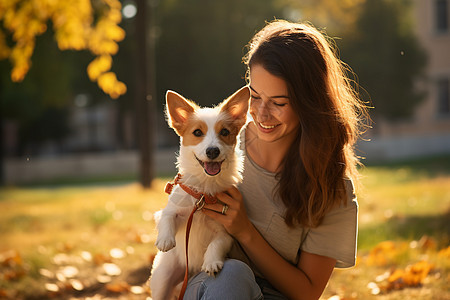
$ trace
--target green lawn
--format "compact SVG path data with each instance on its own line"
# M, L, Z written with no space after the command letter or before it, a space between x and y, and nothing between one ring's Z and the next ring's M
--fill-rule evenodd
M153 244L156 236L152 214L165 205L167 198L163 192L165 182L170 178L162 178L154 181L152 190L144 190L136 183L79 184L65 181L63 185L36 185L0 188L0 299L40 299L48 297L55 299L98 297L118 297L124 299L147 299L149 291L145 287L145 281L156 250ZM450 291L448 286L450 262L450 156L417 161L386 165L367 166L361 170L362 186L358 191L359 209L359 241L358 264L354 269L335 271L322 299L430 299L450 299Z

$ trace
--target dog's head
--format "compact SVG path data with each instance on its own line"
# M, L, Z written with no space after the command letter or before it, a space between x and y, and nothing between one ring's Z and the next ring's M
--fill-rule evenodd
M227 169L235 166L229 165L235 160L234 153L238 135L246 120L250 93L248 87L243 87L221 103L221 104L213 108L201 108L193 102L172 91L168 91L166 95L166 112L169 125L171 126L180 137L180 154L178 158L178 165L180 172L194 175L200 173L210 177L225 173Z

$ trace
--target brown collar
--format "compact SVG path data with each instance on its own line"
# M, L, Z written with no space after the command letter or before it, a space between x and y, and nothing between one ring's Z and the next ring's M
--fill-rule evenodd
M196 204L197 208L201 209L205 203L209 204L213 204L217 202L219 200L214 196L210 195L201 193L182 183L180 183L180 180L182 176L179 172L174 179L173 182L168 182L165 187L165 191L167 194L171 194L172 190L173 190L174 186L178 184L184 191L198 200Z

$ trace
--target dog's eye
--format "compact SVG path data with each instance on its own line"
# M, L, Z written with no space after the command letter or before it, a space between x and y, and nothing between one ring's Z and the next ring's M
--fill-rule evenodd
M224 128L220 131L220 135L224 136L228 136L230 133L230 131L228 129Z
M195 129L197 130L194 130L193 134L197 137L201 137L203 134L203 132L199 129Z

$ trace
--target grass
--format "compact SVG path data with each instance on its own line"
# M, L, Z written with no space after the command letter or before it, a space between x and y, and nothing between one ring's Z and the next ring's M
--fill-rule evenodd
M444 243L448 240L450 233L450 180L450 157L444 156L409 162L400 163L383 166L368 166L361 170L363 187L359 194L360 214L359 220L360 224L359 244L361 249L366 249L374 246L378 241L391 239L402 240L420 239L424 235L429 235Z
M114 179L109 180L103 179L101 184L67 180L53 184L0 188L0 299L83 298L99 295L129 299L146 299L145 280L148 276L149 267L156 251L153 244L156 236L152 214L165 205L167 198L163 192L165 182L171 178L160 178L155 180L151 190L144 190L135 182ZM449 247L450 223L450 156L386 165L370 165L361 170L363 187L358 192L359 216L358 265L350 270L336 270L321 299L449 299L450 293L448 285L450 262L450 255L442 250ZM407 271L423 260L430 269L420 280L417 288L406 284L406 275L396 282L398 288L393 288L387 277L393 271ZM111 263L121 270L120 274L111 275L104 268ZM74 267L77 271L76 275L70 274L68 267Z

